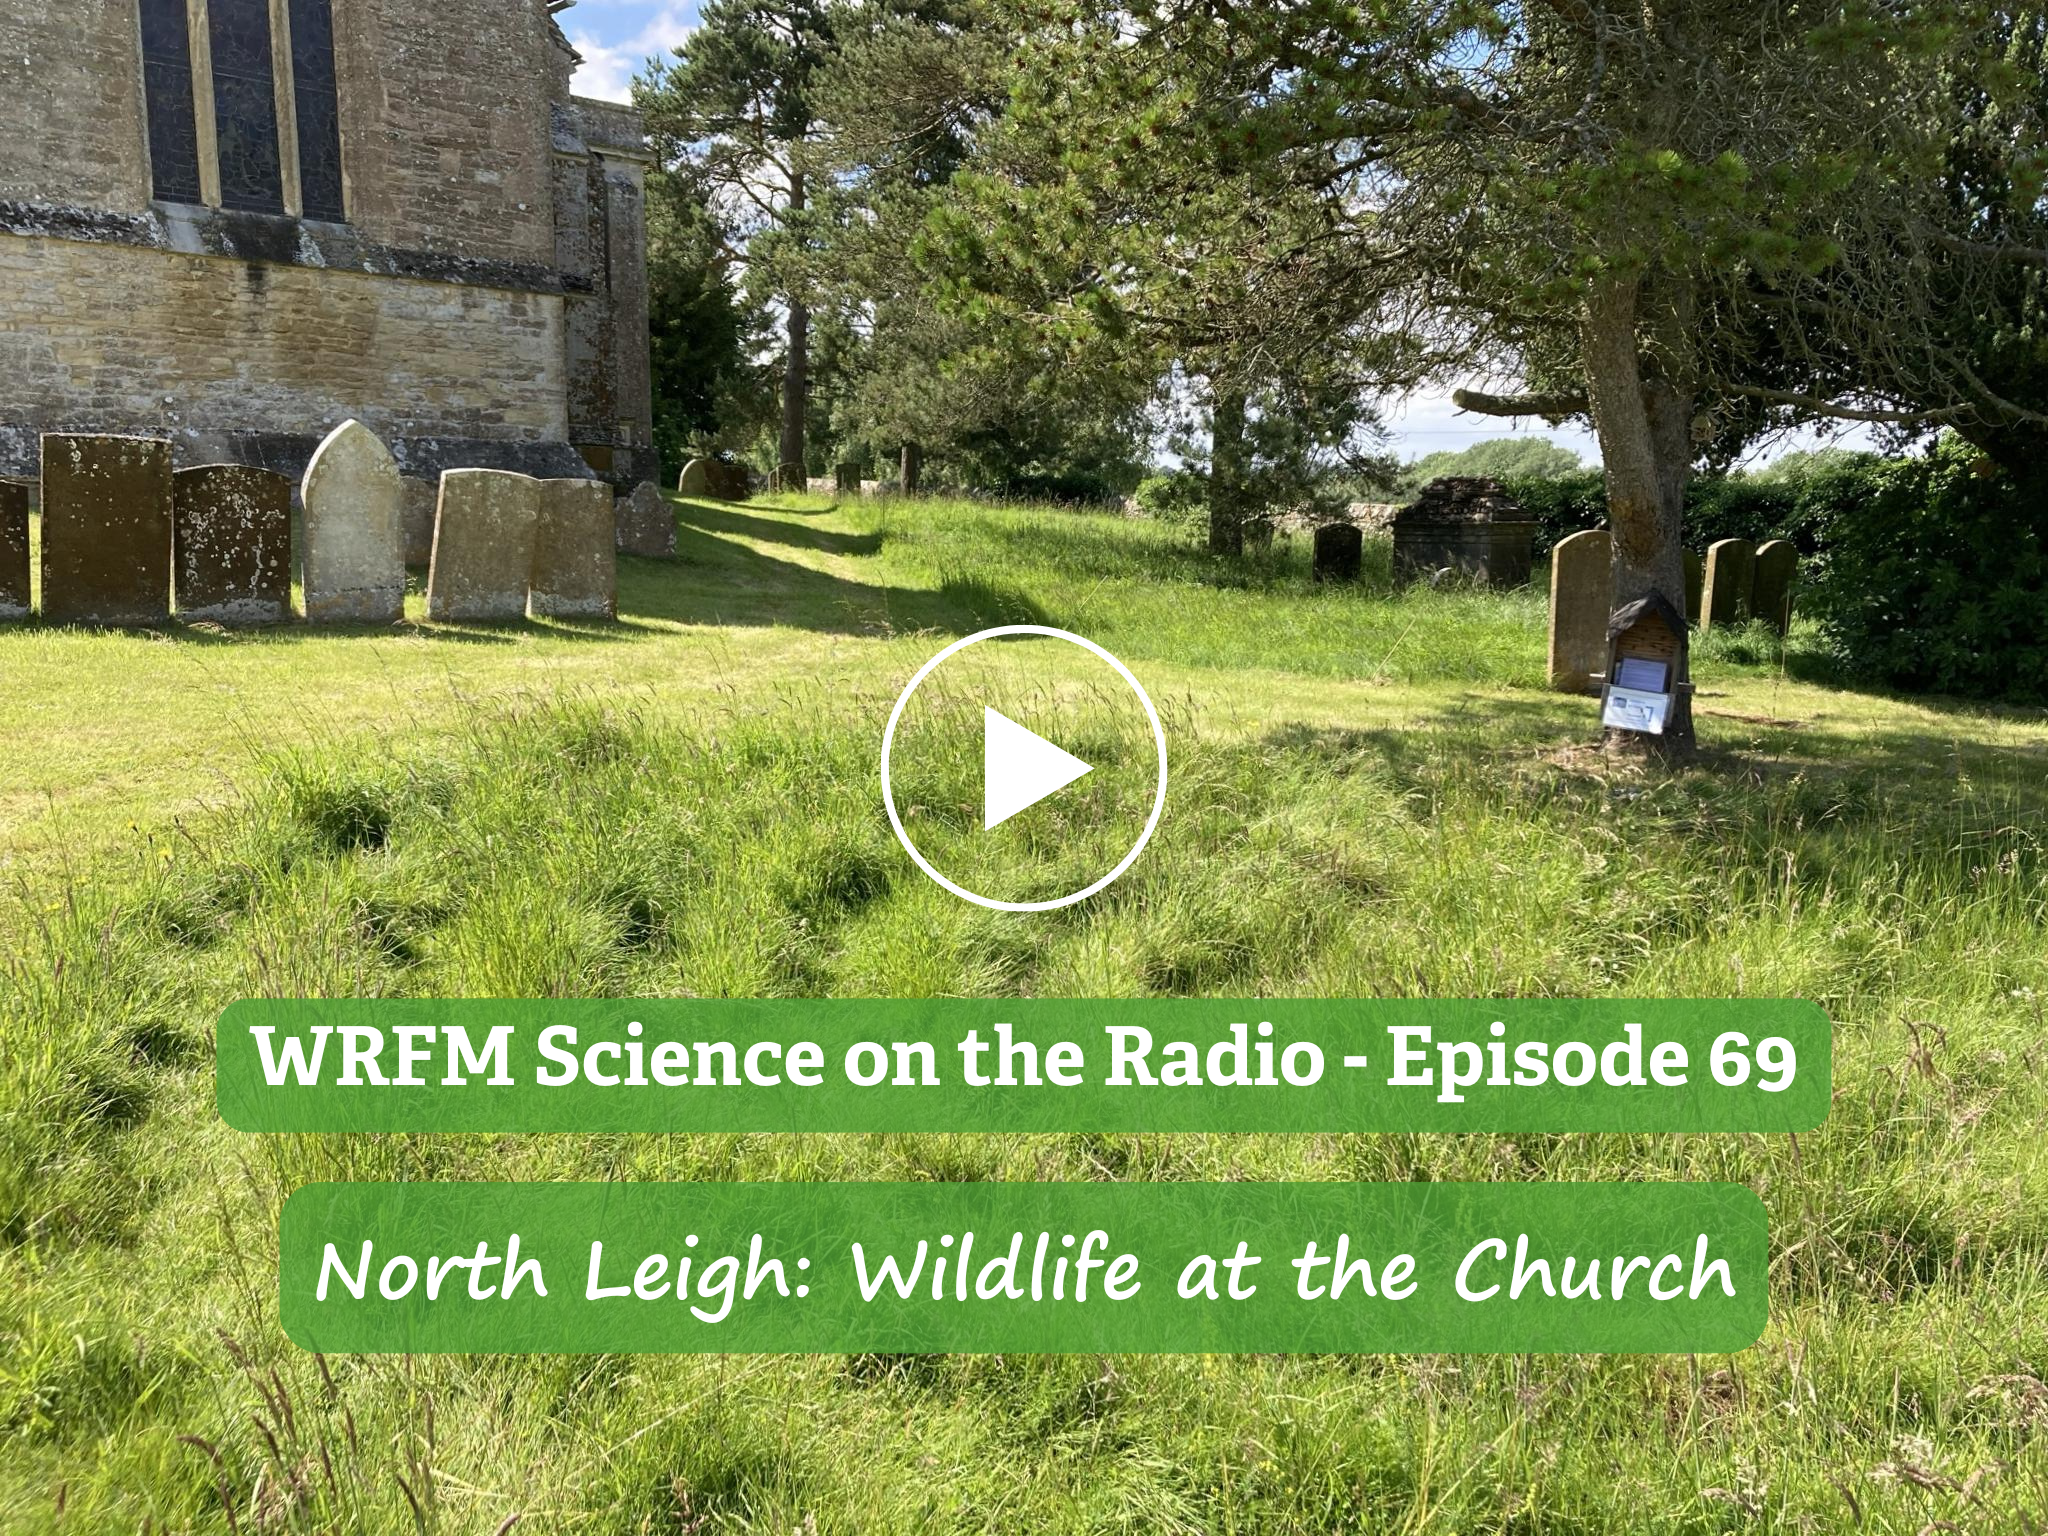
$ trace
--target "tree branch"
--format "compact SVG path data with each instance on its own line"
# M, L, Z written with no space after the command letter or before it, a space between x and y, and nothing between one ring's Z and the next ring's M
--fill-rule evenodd
M1482 415L1500 417L1538 416L1553 422L1590 413L1590 402L1584 395L1543 395L1501 396L1467 390L1459 390L1453 393L1453 402L1459 409Z

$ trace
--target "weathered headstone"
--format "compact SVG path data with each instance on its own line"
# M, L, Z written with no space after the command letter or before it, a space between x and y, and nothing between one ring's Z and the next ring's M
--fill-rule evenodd
M350 420L332 433L315 453L304 477L304 604L309 622L392 624L403 619L405 588L404 488L398 465L387 447L362 423Z
M540 481L504 470L449 470L442 477L426 602L426 618L436 623L509 621L526 617L541 503Z
M640 484L629 497L621 497L617 502L616 548L618 552L645 558L670 559L676 555L677 537L675 510L655 484Z
M539 522L535 540L528 613L533 618L614 618L617 612L615 498L611 485L600 481L553 480L540 482Z
M731 502L744 502L752 495L752 476L744 464L715 458L707 464L707 477L710 495L715 499Z
M1688 549L1683 555L1686 586L1686 613L1690 626L1697 627L1702 622L1705 575L1705 563L1702 556Z
M710 470L712 462L701 458L691 460L682 471L678 486L678 493L686 497L703 498L712 494Z
M42 438L42 610L48 622L115 625L164 623L170 616L173 487L172 448L168 440L52 434Z
M1705 630L1720 626L1738 626L1750 619L1755 577L1755 546L1740 539L1719 541L1709 547L1706 561L1700 627Z
M780 466L771 478L770 491L775 494L796 494L808 490L808 473L803 465L791 462Z
M1317 581L1356 582L1362 574L1363 554L1363 532L1352 523L1329 524L1318 529L1315 536L1313 572Z
M291 483L285 476L245 465L222 464L179 471L174 477L174 589L179 618L228 625L282 624L291 618Z
M862 489L862 471L858 464L842 463L835 468L835 492L841 496L860 496Z
M402 517L404 533L404 562L409 567L424 567L430 565L440 492L439 481L406 476L402 481L403 494Z
M1553 690L1571 693L1597 693L1606 670L1613 588L1611 536L1603 530L1580 532L1560 542L1552 553L1549 678Z
M1787 540L1774 540L1763 545L1756 553L1752 608L1755 617L1768 621L1781 635L1788 634L1798 567L1797 548Z
M27 485L16 481L0 480L0 620L19 620L29 618L31 611L30 499Z

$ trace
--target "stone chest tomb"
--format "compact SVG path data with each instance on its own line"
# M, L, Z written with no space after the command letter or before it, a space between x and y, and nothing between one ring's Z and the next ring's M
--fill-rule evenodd
M1442 570L1484 587L1511 588L1527 585L1532 577L1535 524L1497 481L1469 478L1445 478L1426 486L1416 501L1393 518L1395 577L1398 586L1429 579Z
M404 474L431 481L449 467L490 467L572 479L595 471L625 488L659 476L651 438L643 184L650 156L635 113L571 94L576 56L554 19L564 0L0 0L0 429L0 477L35 477L42 433L168 437L177 467L239 462L299 478L321 440L352 417L389 444Z

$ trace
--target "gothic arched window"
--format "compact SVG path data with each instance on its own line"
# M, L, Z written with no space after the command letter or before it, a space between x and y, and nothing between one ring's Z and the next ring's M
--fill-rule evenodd
M161 201L219 206L223 209L339 222L346 217L331 0L139 0L154 197Z

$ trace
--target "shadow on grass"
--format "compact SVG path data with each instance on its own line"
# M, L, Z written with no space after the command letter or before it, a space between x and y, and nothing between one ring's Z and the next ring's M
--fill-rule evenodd
M737 510L731 505L690 501L678 503L683 529L790 546L839 557L868 558L881 552L885 535L838 533L798 523L761 517ZM796 513L798 509L776 509Z
M1447 754L1467 783L1525 784L1530 767L1547 763L1572 779L1635 797L1663 786L1677 786L1696 804L1739 816L1789 810L1847 831L1889 826L1920 800L1931 814L1956 815L1956 790L1965 786L1983 814L2002 824L2048 824L2048 742L1991 743L1897 725L1830 728L1827 723L1765 720L1700 710L1701 750L1681 763L1606 752L1591 700L1566 696L1517 698L1469 694L1396 730L1289 725L1266 735L1267 745L1316 764L1335 779L1370 772L1425 800L1444 780ZM1697 825L1667 827L1673 839L1715 841L1726 836L1726 827L1711 816Z
M789 627L821 633L874 637L923 632L965 634L1002 624L1052 622L1037 603L1019 589L976 579L949 579L935 591L862 582L776 558L687 522L679 527L677 562L621 561L620 608L622 622L653 621L705 627Z

